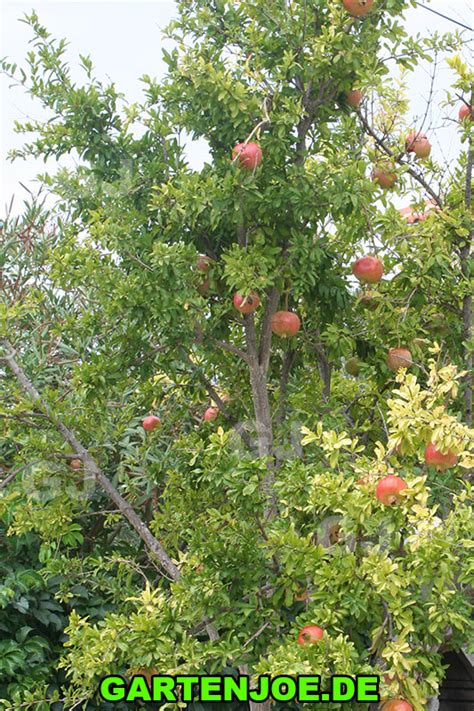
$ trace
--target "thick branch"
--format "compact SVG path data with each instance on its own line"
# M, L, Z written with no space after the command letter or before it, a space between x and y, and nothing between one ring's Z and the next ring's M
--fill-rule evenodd
M265 373L267 373L269 364L272 333L271 325L271 321L277 307L280 295L277 287L273 287L270 291L267 301L266 308L262 324L260 340L259 355L259 363Z
M214 340L214 344L220 348L236 355L249 364L249 358L246 352L234 345L226 341L220 340Z
M180 575L178 568L167 554L159 542L141 520L128 502L123 498L100 468L88 451L78 440L72 431L61 421L55 418L46 402L42 398L16 360L14 348L3 338L1 342L6 351L6 355L2 358L15 376L21 388L42 410L82 460L84 465L84 469L94 475L96 480L130 524L142 540L152 555L161 565L173 580L177 580Z

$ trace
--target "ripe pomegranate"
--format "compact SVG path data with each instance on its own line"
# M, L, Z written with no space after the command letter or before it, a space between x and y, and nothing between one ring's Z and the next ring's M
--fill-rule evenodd
M383 264L379 259L373 256L364 256L355 261L352 266L352 272L361 283L375 283L380 282L384 272Z
M212 260L208 256L204 254L200 254L198 257L196 264L196 268L200 271L206 272L210 269L212 262Z
M363 94L360 90L352 89L346 92L346 100L347 104L353 108L358 108L363 98Z
M210 406L212 407L207 408L203 416L203 419L207 422L213 421L214 420L218 417L219 413L219 408L214 406Z
M399 210L401 217L405 218L408 224L413 224L417 222L426 220L429 215L430 210L436 209L436 203L432 200L426 200L426 209L422 212L415 212L411 206L403 208Z
M373 4L373 0L343 0L344 7L348 13L356 17L363 16L369 12Z
M394 170L393 166L388 166L382 167L384 166L375 166L372 172L371 179L384 189L391 189L394 185L397 179L397 174L392 170Z
M414 217L415 214L413 210L410 206L407 207L399 209L399 213L401 217L406 218L408 224L412 224L416 221L417 221Z
M151 431L155 429L161 422L160 418L156 416L151 415L146 417L145 417L142 422L142 427L147 431Z
M263 159L262 151L260 147L257 143L250 142L248 143L239 143L233 148L232 155L232 159L235 160L237 156L241 167L247 170L253 170L260 165Z
M470 120L472 116L472 108L471 106L464 103L460 107L458 115L460 122L464 121L468 119Z
M315 644L322 639L324 635L324 631L321 627L314 625L307 625L301 629L298 635L298 644L303 645L311 644Z
M74 470L78 470L82 468L82 460L77 458L76 458L69 460L69 467Z
M258 295L255 291L251 291L249 295L245 297L238 293L234 293L233 301L234 307L242 314L249 314L256 310L260 304L260 299Z
M447 454L443 454L432 441L425 447L425 460L426 464L434 466L439 470L445 470L456 465L458 457L452 450L448 450Z
M401 216L405 218L408 224L414 224L417 222L426 220L428 216L428 211L422 212L415 212L411 207L407 207L399 210Z
M376 489L376 496L379 501L385 505L393 505L399 502L401 498L399 493L407 487L406 482L400 477L392 475L387 475L378 482Z
M359 358L355 357L351 357L346 361L345 366L346 372L350 375L355 377L359 375L360 371L360 363Z
M385 703L382 708L382 711L413 711L413 706L406 701L401 699L392 699Z
M431 145L426 135L420 132L412 132L407 135L405 143L407 153L408 152L414 152L416 156L421 158L425 158L429 156L431 151Z
M411 353L408 349L402 348L392 348L388 350L387 360L387 364L390 370L395 372L402 368L409 368L413 362Z
M299 331L301 324L300 320L297 314L289 311L278 311L272 316L271 323L272 332L283 338L294 336Z

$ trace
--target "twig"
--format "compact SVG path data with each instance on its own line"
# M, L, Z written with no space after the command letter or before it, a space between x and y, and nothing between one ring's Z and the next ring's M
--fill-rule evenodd
M267 621L242 645L242 649L244 649L251 644L251 642L255 640L258 636L260 636L267 627L271 624L270 621Z

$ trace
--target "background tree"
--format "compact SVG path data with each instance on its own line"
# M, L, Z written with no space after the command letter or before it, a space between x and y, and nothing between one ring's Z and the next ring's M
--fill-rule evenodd
M381 673L384 699L405 698L417 711L435 694L443 674L441 651L461 647L469 637L470 585L467 542L472 535L469 473L472 467L472 314L470 188L473 155L468 148L451 174L425 156L416 142L426 127L406 125L404 96L387 80L389 56L409 71L421 57L461 46L458 36L412 40L397 22L406 3L393 0L356 19L339 3L315 2L183 2L169 32L177 48L165 55L169 73L161 84L146 76L144 104L123 107L114 86L97 81L89 58L81 57L87 83L76 85L64 60L65 42L56 42L32 13L33 47L24 70L5 61L2 66L50 111L50 120L18 127L33 136L19 155L79 156L79 167L43 176L44 185L59 199L51 214L33 206L21 222L5 220L2 265L2 406L4 471L0 512L7 533L21 544L32 540L29 566L38 569L67 633L60 663L45 664L24 684L17 681L25 662L17 657L2 669L4 702L14 708L37 700L71 709L95 697L99 678L109 672L189 672L312 673ZM185 164L182 137L206 138L212 161L196 172ZM357 257L376 256L386 275L358 288L350 270ZM453 90L469 103L473 77L455 54L452 63L460 78ZM381 182L416 200L407 216L394 208ZM310 623L325 629L320 644L297 644L300 630ZM390 507L386 476L408 484ZM469 147L470 115L458 127ZM433 443L442 470L429 466ZM159 416L152 429L143 428L144 417ZM297 315L289 327L281 311Z

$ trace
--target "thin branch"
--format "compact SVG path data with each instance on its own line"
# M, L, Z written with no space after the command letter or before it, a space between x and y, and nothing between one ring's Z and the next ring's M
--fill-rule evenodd
M271 624L270 621L267 621L243 644L242 649L244 649L252 643L256 638L260 636L267 627Z
M35 465L42 462L44 460L35 460L35 461L27 463L9 473L0 483L0 490L4 488L12 481L21 473L26 470Z

